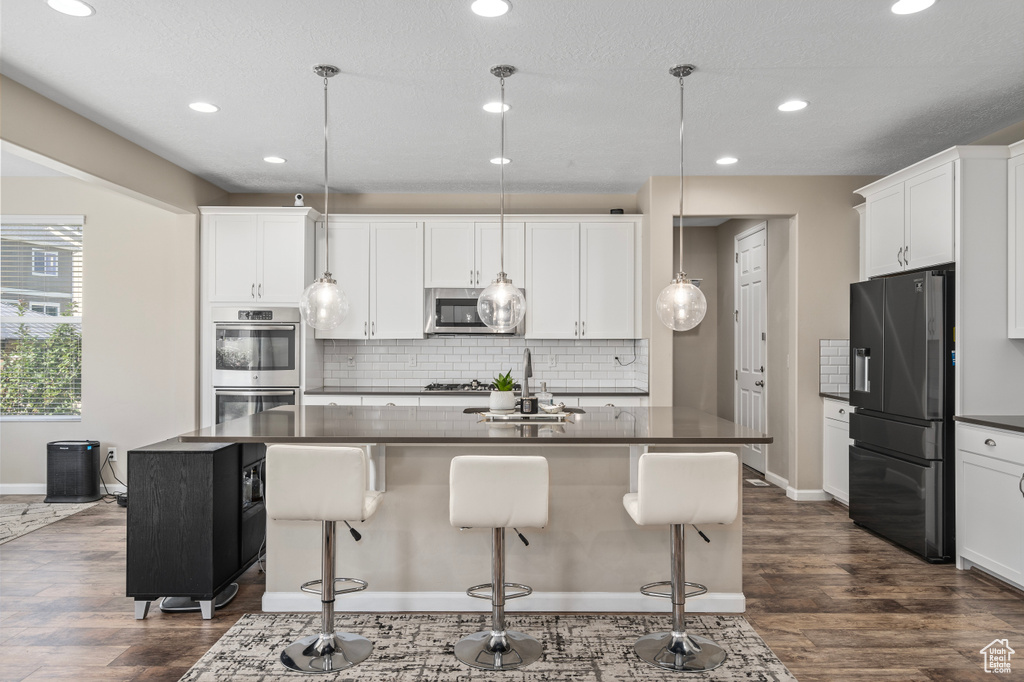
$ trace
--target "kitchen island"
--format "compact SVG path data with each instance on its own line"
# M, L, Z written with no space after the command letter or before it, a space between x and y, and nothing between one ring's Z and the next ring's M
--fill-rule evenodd
M486 529L458 530L448 524L448 472L451 458L462 453L539 454L548 457L550 470L550 523L546 529L522 529L531 545L509 544L507 579L532 585L535 594L513 605L516 610L555 611L664 611L667 603L639 595L639 585L669 577L668 528L635 526L621 505L622 494L635 489L636 460L644 449L664 451L736 450L744 443L771 443L771 437L689 408L669 407L591 408L564 424L509 424L480 422L480 416L449 407L294 406L282 407L180 436L183 442L348 444L369 446L374 460L374 487L387 491L377 515L360 527L361 543L339 534L339 573L369 580L370 589L339 599L338 610L367 611L406 610L447 611L479 611L487 604L465 596L465 588L488 579L490 537ZM320 529L317 523L267 521L267 584L262 607L268 611L319 611L319 598L300 592L298 585L319 575ZM687 531L687 578L707 584L710 594L687 601L689 611L742 612L742 515L733 524L700 528L713 541L706 545L695 532Z

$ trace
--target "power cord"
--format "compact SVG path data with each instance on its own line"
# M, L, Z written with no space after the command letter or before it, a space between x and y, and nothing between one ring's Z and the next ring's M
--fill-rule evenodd
M100 481L104 489L105 493L101 499L108 504L116 502L120 507L127 507L128 501L128 492L110 493L106 483L103 479L102 472L104 466L109 468L111 475L118 483L127 489L127 486L118 478L109 458L107 458L101 467L100 472Z
M615 356L614 359L619 365L624 367L633 364L637 358L636 354L634 349L633 358L629 363L623 363L618 356Z

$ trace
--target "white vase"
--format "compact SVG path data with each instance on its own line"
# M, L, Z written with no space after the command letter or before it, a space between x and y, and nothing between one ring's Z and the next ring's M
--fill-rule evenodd
M506 413L514 411L516 402L516 394L512 391L504 391L492 390L489 399L489 411L499 413Z

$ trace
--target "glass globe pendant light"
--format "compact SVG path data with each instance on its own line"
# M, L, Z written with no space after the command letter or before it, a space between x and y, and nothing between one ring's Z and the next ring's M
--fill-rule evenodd
M679 215L680 226L679 241L679 271L670 283L659 294L656 303L656 311L659 318L665 326L675 331L686 331L698 326L706 314L707 306L706 297L700 289L692 283L683 270L683 204L684 96L684 78L692 73L697 68L692 65L676 65L670 69L670 74L679 79L680 91L680 168Z
M514 286L511 280L504 271L504 170L505 162L499 164L500 172L499 226L500 259L500 270L495 280L482 291L478 299L477 308L479 318L488 327L498 332L511 332L522 322L526 309L525 298L521 290ZM515 73L515 67L507 65L500 65L491 68L491 73L500 79L501 87L501 153L499 158L504 160L505 123L504 88L505 78Z
M324 199L325 259L325 272L302 292L299 304L300 315L305 322L317 330L330 330L336 328L346 316L349 310L349 303L347 297L334 280L329 265L329 231L328 227L329 217L328 166L328 79L338 74L339 68L329 65L319 65L314 67L314 72L323 78L324 84Z

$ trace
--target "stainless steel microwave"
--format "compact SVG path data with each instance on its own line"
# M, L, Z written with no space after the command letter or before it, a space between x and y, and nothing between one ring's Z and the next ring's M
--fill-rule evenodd
M429 335L487 335L520 336L524 334L525 323L521 323L516 329L510 332L498 332L488 327L481 321L477 312L477 300L483 289L453 289L435 288L425 290L425 307L426 314L425 333Z

